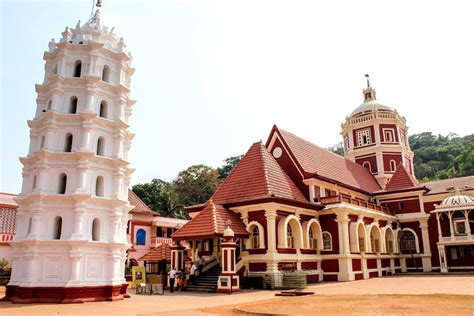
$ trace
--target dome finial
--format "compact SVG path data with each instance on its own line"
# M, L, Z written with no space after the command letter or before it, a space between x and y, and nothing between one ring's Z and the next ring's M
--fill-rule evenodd
M366 87L363 91L364 99L364 103L370 101L376 100L376 94L375 89L374 89L371 87L370 78L369 74L365 74L365 77L367 81L367 89Z

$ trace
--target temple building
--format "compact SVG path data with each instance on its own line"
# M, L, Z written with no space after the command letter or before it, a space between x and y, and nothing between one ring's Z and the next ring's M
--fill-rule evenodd
M59 42L50 41L48 51L44 53L45 74L43 83L36 85L37 99L37 108L35 117L27 122L30 129L30 144L28 155L20 159L23 165L23 184L21 192L16 199L18 205L16 235L10 243L12 250L12 276L7 286L5 299L20 303L45 302L59 302L63 303L121 299L128 296L124 272L127 250L130 246L127 239L127 225L132 207L128 199L128 189L132 172L127 158L133 136L129 129L129 121L135 101L130 98L130 81L134 70L131 66L131 54L127 51L123 39L116 36L113 29L101 25L99 9L82 26L80 20L74 28L66 27Z
M259 142L252 144L249 150L207 203L186 208L193 219L171 236L176 241L186 240L190 246L189 256L194 260L203 255L206 260L204 271L224 271L222 245L227 244L224 238L225 227L232 228L235 245L235 273L241 276L272 276L277 279L286 270L305 272L307 282L332 281L348 281L403 273L409 271L441 271L474 270L474 240L472 233L474 214L470 212L474 207L474 176L420 183L415 177L406 121L396 110L377 101L375 89L369 83L363 91L363 101L345 120L341 126L345 155L342 157L274 125L265 143ZM219 284L208 290L226 290Z

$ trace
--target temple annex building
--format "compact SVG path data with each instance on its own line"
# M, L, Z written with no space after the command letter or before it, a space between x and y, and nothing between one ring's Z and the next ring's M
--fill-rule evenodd
M258 142L253 144L236 167L207 203L186 208L193 219L172 235L174 241L187 241L190 246L188 253L193 261L202 255L206 258L206 271L227 271L231 262L231 274L250 276L281 276L283 271L290 270L304 271L308 283L326 280L349 281L413 271L438 271L444 273L452 271L474 269L474 240L472 233L474 214L469 212L474 208L474 176L421 183L414 176L413 153L410 149L406 120L394 109L377 102L375 90L369 84L363 91L364 101L345 120L341 126L345 155L342 157L276 126L272 128L266 143ZM236 260L227 261L228 255L222 249L228 238L224 239L224 232L230 226L237 247L229 252Z

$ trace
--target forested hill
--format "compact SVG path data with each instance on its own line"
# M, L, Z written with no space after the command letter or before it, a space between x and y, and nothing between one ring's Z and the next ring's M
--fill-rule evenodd
M450 134L446 136L438 135L434 135L430 132L424 132L419 134L415 134L409 137L410 146L414 154L414 168L417 179L424 182L431 180L442 179L464 176L474 175L474 134L460 137L456 134Z

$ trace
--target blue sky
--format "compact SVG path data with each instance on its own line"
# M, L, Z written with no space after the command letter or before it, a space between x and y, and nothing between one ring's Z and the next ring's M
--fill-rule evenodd
M136 72L132 79L132 97L136 100L130 129L136 134L129 157L132 167L136 168L131 184L148 181L156 177L170 180L181 170L193 164L203 163L216 167L227 157L244 153L254 141L265 140L274 123L321 146L330 146L340 141L340 123L362 100L361 91L365 85L364 74L370 72L379 102L396 108L407 120L411 134L426 131L444 134L454 132L463 135L472 133L474 53L472 38L474 8L472 1L297 1L258 0L226 1L177 1L103 0L102 24L116 27L116 33L123 37L133 55ZM36 106L34 84L43 81L43 54L51 38L58 39L65 26L75 26L79 18L84 22L89 18L92 1L0 1L1 39L0 84L0 192L19 192L21 185L21 165L17 157L28 154L29 132L26 121L34 116Z

